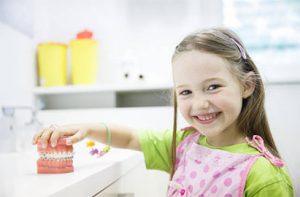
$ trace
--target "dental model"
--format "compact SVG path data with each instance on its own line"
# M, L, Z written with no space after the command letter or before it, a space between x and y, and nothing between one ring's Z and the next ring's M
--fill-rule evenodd
M56 147L52 147L49 142L47 148L43 148L41 142L39 141L37 145L37 150L39 154L39 158L37 161L37 173L41 174L62 173L67 173L72 172L74 171L73 164L73 146L71 145L66 145L66 137L62 137L58 139Z

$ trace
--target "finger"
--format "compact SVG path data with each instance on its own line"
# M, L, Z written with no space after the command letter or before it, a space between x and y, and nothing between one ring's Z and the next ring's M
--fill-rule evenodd
M55 131L55 128L52 124L51 126L45 129L41 137L40 136L41 145L42 143L42 148L46 148L48 146L48 142L50 138L52 133Z
M39 130L33 137L33 141L32 142L33 144L37 144L40 140L41 137L46 130L46 128L43 128Z
M33 145L37 144L39 138L40 138L44 131L44 129L42 129L36 133L33 137L32 142Z
M73 136L72 136L66 139L66 143L67 145L71 145L76 143L79 142L85 138L87 134L86 131L82 130L77 131Z
M58 142L59 137L64 136L65 132L63 128L64 127L61 127L57 125L51 125L50 127L50 131L52 128L52 131L49 142L50 142L52 147L55 147L57 144L57 140Z
M73 135L74 133L74 131L72 131L66 127L63 127L55 125L55 128L51 135L50 140L52 148L53 146L54 148L57 144L58 139L62 136L66 136Z
M55 131L51 134L50 141L52 147L55 147L57 144L58 138L64 135L63 134L63 133L56 130L57 131Z

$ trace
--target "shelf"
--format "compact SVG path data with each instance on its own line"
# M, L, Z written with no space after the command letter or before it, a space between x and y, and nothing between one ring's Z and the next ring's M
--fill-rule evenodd
M112 84L90 85L81 85L75 86L71 85L56 87L38 87L34 88L33 93L35 95L45 95L66 94L74 94L87 93L108 92L133 92L162 90L168 90L172 88L172 84L145 84L143 83L138 85L130 84Z
M172 84L149 84L143 83L136 85L137 84L106 84L90 86L90 85L73 86L49 87L50 88L38 87L34 88L33 93L34 94L37 106L41 109L67 109L90 108L122 107L130 107L153 106L170 106L170 97L172 88Z

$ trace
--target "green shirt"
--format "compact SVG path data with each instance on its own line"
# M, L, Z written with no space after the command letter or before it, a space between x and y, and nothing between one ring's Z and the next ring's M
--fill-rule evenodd
M266 196L278 197L285 196L294 196L292 184L289 176L285 168L279 168L275 166L268 160L264 157L260 157L252 167L248 175L244 191L245 196L265 197ZM142 152L143 152L147 169L154 169L164 171L168 173L170 172L171 160L171 151L172 131L168 130L162 132L144 131L139 133L139 141ZM208 144L205 136L201 136L199 140L198 144L214 149L218 149L234 153L256 154L260 153L256 149L250 146L246 143L237 144L229 146L219 147L215 147ZM177 132L176 144L178 145L185 137L193 132Z

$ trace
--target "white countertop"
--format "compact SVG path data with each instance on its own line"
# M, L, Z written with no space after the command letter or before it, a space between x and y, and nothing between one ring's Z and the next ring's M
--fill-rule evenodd
M74 158L74 173L58 174L36 174L36 162L38 155L35 149L20 153L0 153L0 196L3 197L24 197L28 196L33 197L50 196L61 197L70 196L74 197L78 196L92 196L104 189L118 179L134 168L143 163L143 158L142 153L135 151L112 148L108 154L100 158L89 156L88 149L82 146L83 142L74 146L75 153Z

